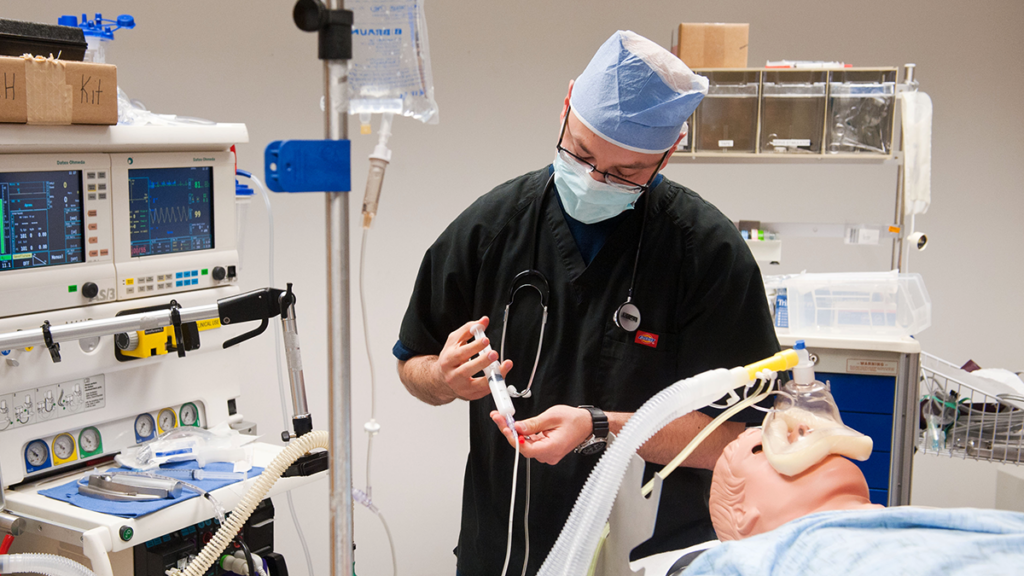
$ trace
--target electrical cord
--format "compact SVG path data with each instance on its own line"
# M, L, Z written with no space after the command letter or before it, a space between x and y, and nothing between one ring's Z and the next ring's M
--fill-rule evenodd
M265 204L268 220L269 284L273 287L275 278L275 245L274 222L272 206L266 188L258 177L244 170L237 170L237 174L250 179L257 184ZM290 420L287 407L288 403L284 382L282 374L283 370L281 359L282 354L281 345L282 340L280 322L274 322L275 359L281 410L283 424L286 430L290 427ZM291 518L299 539L304 555L307 567L308 576L314 576L313 565L309 548L298 518L296 509L291 491L286 491L286 498ZM236 223L237 226L245 223Z
M241 533L239 533L236 538L245 556L249 572L247 576L258 576L252 554L249 548L242 537Z

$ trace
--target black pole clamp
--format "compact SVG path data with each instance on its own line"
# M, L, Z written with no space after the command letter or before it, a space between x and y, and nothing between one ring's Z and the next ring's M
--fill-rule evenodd
M186 354L182 329L182 325L180 313L180 307L181 307L177 301L172 299L170 303L170 312L176 345L177 354L179 358L184 358Z
M321 0L298 0L293 10L293 20L300 29L309 32L319 32L318 52L320 60L350 60L352 56L352 36L353 12L349 10L329 10Z
M60 352L60 344L53 341L50 329L50 324L48 320L45 320L41 327L45 344L50 354L52 362L56 363L60 363L62 359Z

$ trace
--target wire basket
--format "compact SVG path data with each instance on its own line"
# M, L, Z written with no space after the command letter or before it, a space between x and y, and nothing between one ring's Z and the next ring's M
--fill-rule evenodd
M1024 394L1004 384L976 376L932 355L921 353L921 367L920 432L918 438L918 447L921 453L1003 463L1024 464Z

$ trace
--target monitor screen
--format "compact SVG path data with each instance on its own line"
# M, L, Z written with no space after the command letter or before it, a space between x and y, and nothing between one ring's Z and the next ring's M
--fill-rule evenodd
M131 257L139 257L210 249L214 248L213 223L212 167L182 167L178 168L158 168L132 169L128 170Z
M0 173L0 271L85 262L85 244L83 240L82 187L82 171L52 171Z

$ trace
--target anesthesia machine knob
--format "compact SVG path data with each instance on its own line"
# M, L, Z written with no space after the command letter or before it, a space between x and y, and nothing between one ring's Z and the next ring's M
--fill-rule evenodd
M118 348L125 351L131 351L136 349L139 343L139 338L138 333L133 331L133 332L121 333L115 334L115 343Z
M83 296L90 299L95 298L98 294L99 290L97 284L93 282L87 282L82 285L81 292Z
M222 281L226 276L226 268L219 266L213 268L212 272L212 276L214 280L218 281Z

